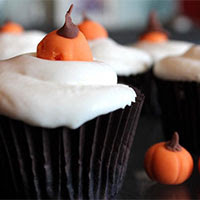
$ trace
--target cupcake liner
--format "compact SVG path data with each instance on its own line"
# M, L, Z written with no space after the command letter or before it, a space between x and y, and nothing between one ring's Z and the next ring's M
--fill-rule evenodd
M119 151L119 155L117 163L118 163L119 167L115 168L117 169L116 172L115 176L116 178L116 185L118 188L118 189L122 187L123 182L127 167L129 157L131 149L132 143L133 143L134 135L131 133L136 131L136 124L133 123L133 121L137 121L139 120L138 116L135 115L135 118L132 119L132 123L128 123L127 126L126 126L129 131L130 132L125 132L123 139L123 140L120 145L121 150ZM140 112L142 108L142 105L141 105L135 109L137 109L136 113L137 112ZM140 97L139 101L142 101L142 98ZM130 113L130 116L132 116L132 113Z
M134 87L134 86L141 90L144 93L145 97L145 101L142 110L142 114L147 114L160 115L160 111L158 101L157 103L157 98L155 98L157 94L155 83L153 79L152 70L152 68L144 73L128 76L118 76L118 82L121 83L126 84L132 87Z
M5 147L4 146L3 142L0 138L0 162L1 160L0 165L0 175L1 179L0 186L0 195L1 199L5 199L7 194L7 193L11 193L14 189L15 186L14 185L11 181L12 179L12 175L9 171L7 166L9 165L9 160L5 157L6 151Z
M200 133L199 135L200 127L200 84L195 82L168 81L162 80L157 78L156 80L158 88L158 96L162 111L162 122L165 135L166 139L170 139L175 130L180 134L180 144L188 150L193 153L200 153Z
M130 106L98 117L82 125L80 128L73 130L63 127L52 129L43 128L30 126L20 121L10 119L9 117L0 116L0 142L2 151L0 155L4 160L7 160L7 167L5 170L0 166L6 177L8 173L9 180L13 185L12 190L6 187L5 194L9 191L5 197L10 198L55 199L114 199L119 191L123 180L127 165L129 153L134 136L144 98L144 96L137 90L137 102Z
M123 159L122 163L126 163L123 165L122 166L122 170L121 170L119 178L120 178L119 181L120 185L119 183L120 187L122 184L123 179L124 181L124 176L126 171L128 162L126 161L128 161L131 150L131 147L134 139L134 135L131 134L131 131L134 131L135 133L137 126L136 128L135 124L132 123L130 130L130 133L126 141L127 143L126 148L127 146L126 150L123 154ZM142 106L141 106L137 108L139 112L142 110ZM138 116L134 116L137 118L133 119L137 121L139 120L139 117ZM142 101L142 99L139 100Z

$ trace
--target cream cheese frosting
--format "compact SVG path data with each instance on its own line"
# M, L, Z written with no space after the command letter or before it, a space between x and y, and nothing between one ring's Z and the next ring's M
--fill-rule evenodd
M1 33L0 34L0 60L6 59L22 54L26 53L35 52L37 47L37 45L42 39L45 35L46 34L40 31L33 30L31 31L26 31L20 34Z
M154 74L158 77L166 80L183 81L193 81L200 82L200 45L194 45L186 52L182 55L178 56L173 56L167 57L159 61L155 66L154 70Z
M127 47L117 44L116 42L109 38L104 38L102 39L90 40L89 43L93 55L96 60L99 60L104 62L110 65L117 74L121 76L125 76L134 75L142 73L146 71L150 68L152 64L152 60L150 56L145 52L141 50L134 48Z
M0 114L16 119L21 120L31 125L49 128L54 128L64 126L75 129L82 125L84 123L100 115L106 114L113 111L130 106L132 102L135 102L136 94L133 89L125 85L117 84L117 75L109 66L101 62L96 61L92 62L76 61L54 61L41 59L36 57L35 54L26 54L6 60L0 61Z
M133 47L136 47L143 50L151 55L154 61L157 61L165 57L170 56L176 55L180 55L186 52L193 44L189 42L173 40L169 40L165 42L156 43L144 41L140 41L133 45Z

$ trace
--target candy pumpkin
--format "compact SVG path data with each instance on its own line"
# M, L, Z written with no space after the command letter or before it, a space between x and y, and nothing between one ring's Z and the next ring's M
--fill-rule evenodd
M85 15L84 18L83 22L78 25L78 26L80 30L85 36L87 40L93 40L102 38L106 38L108 37L108 33L104 27L100 24L87 18Z
M163 184L179 184L183 182L189 178L193 170L193 161L192 157L188 151L183 147L179 144L179 136L177 132L175 132L171 140L172 141L165 142L161 142L154 145L148 149L145 155L144 163L145 169L148 175L151 179Z
M24 30L24 28L20 25L16 23L9 21L7 21L4 25L0 27L0 32L3 33L18 34L22 33Z
M149 42L156 43L164 42L168 40L168 34L162 27L162 26L157 18L156 14L155 12L151 12L149 18L149 20L147 28L145 32L141 35L139 40L141 41L145 41Z
M154 31L148 33L144 35L143 34L140 38L140 41L146 41L154 43L155 41L155 43L164 42L168 39L166 34L161 33L161 32L156 31L152 32Z
M89 45L86 39L82 33L81 33L76 25L72 23L71 14L73 6L72 4L71 6L67 13L66 14L65 19L65 23L63 27L58 30L53 31L45 36L43 40L38 44L37 49L37 57L50 60L58 60L77 61L92 61L93 59L92 53L90 49Z

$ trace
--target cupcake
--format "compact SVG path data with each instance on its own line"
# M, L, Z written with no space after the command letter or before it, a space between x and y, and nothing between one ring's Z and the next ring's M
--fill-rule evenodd
M135 44L133 44L133 47L136 47L143 50L151 55L154 61L155 62L165 57L175 55L180 55L187 51L192 45L192 43L184 41L173 40L169 40L168 36L168 32L165 31L162 27L162 26L158 20L155 12L151 12L149 18L148 24L146 29L141 35L138 42Z
M0 139L1 149L0 156L8 164L7 168L0 172L4 178L7 174L7 179L12 187L6 189L10 198L51 199L114 199L121 187L127 166L130 150L134 137L144 97L139 90L117 83L117 74L106 64L93 60L92 53L84 36L72 22L70 15L72 10L72 5L65 16L65 23L63 27L50 33L39 43L36 54L25 54L0 62ZM3 169L2 162L0 168Z
M145 101L144 108L147 112L151 110L150 99L150 95L151 87L150 89L152 59L147 53L141 50L134 48L124 46L119 44L110 38L109 38L106 30L103 26L96 22L84 17L83 22L78 25L80 30L85 36L88 41L92 51L95 60L102 61L110 65L117 74L119 82L133 86L135 86L141 90L145 95Z
M34 30L29 31L25 31L22 26L13 22L9 21L4 24L4 25L0 27L0 50L1 54L0 56L0 60L6 59L22 54L26 53L35 52L37 47L37 45L39 42L45 35L43 32Z
M174 131L178 131L180 135L180 142L185 148L189 150L193 153L200 153L200 137L199 133L200 129L200 77L200 45L194 45L186 52L180 56L173 56L165 58L159 61L156 65L154 69L154 73L158 89L158 94L159 102L161 106L162 110L162 118L163 128L167 139L170 138Z

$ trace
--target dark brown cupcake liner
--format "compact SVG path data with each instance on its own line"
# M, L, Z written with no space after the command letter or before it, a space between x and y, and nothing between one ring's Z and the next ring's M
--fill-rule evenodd
M139 89L143 92L145 96L145 101L142 110L142 114L147 114L160 115L160 109L159 105L157 101L157 94L155 82L153 78L152 69L152 68L147 71L143 73L135 75L127 76L118 76L118 80L120 84L121 83L131 86L131 87L135 87Z
M144 98L144 96L137 90L137 101L132 106L112 112L108 114L100 116L86 123L79 128L74 130L63 127L54 129L50 129L30 126L20 121L14 120L0 115L0 149L2 149L0 156L6 161L6 170L0 164L1 173L8 177L7 181L13 186L9 188L4 187L4 193L0 193L6 198L59 199L114 199L119 191L121 187L126 169L131 146L134 137ZM1 178L0 183L3 185Z
M158 98L162 111L162 120L163 128L166 138L166 139L170 139L175 130L180 134L180 144L193 153L200 153L200 133L199 135L200 129L200 84L195 82L168 81L162 80L157 78L156 81L158 89Z

